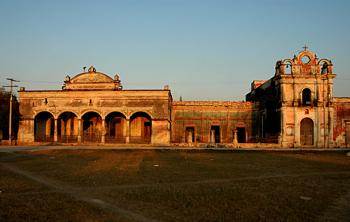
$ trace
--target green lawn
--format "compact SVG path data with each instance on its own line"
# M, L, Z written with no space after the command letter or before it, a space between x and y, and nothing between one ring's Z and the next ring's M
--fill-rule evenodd
M336 207L340 199L350 193L350 158L343 153L241 152L194 151L136 150L46 150L48 151L22 152L10 154L0 153L0 221L149 221L153 220L162 221L309 221L324 220L323 215ZM347 220L337 215L334 215L334 221ZM15 173L11 167L19 170Z

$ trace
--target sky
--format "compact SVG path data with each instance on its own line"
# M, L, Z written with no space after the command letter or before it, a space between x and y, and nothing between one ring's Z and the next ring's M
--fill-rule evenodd
M350 0L308 0L144 0L59 0L0 0L0 85L9 85L5 78L13 78L21 81L16 85L23 86L26 90L49 89L61 89L66 75L73 76L81 72L84 66L88 67L92 65L99 71L113 77L117 72L121 79L124 89L161 89L166 85L170 86L174 100L178 100L180 96L185 100L244 100L253 80L268 79L274 75L274 68L277 60L291 58L300 51L305 44L321 58L331 59L333 63L333 70L337 75L334 85L334 96L350 96L350 75L348 66L350 59Z

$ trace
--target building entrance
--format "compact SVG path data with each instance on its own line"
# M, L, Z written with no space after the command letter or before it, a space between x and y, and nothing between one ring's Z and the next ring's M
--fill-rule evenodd
M313 145L314 135L314 126L313 121L309 118L305 118L301 121L300 128L300 144L303 145Z
M246 141L246 132L244 127L237 127L237 142L240 143L245 143Z
M219 143L221 142L220 137L220 126L211 126L210 135L210 142L213 143Z

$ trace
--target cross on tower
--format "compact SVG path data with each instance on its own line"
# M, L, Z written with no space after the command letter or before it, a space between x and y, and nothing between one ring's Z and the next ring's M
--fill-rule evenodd
M308 48L309 47L305 45L303 48L305 52Z

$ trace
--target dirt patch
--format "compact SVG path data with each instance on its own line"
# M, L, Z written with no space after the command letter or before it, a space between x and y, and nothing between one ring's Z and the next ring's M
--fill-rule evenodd
M135 172L139 171L141 165L142 165L144 158L149 158L153 156L153 152L149 151L150 152L137 152L123 153L123 155L117 152L103 152L99 154L95 153L96 159L90 162L85 166L75 173L85 175L87 174L106 171L109 171L113 169L117 169L123 171Z
M292 158L303 160L320 162L325 163L335 164L339 165L350 166L350 157L348 157L344 154L343 156L341 153L333 154L329 154L325 155L320 153L305 153L301 154L295 153L297 154L280 154L280 155Z

